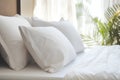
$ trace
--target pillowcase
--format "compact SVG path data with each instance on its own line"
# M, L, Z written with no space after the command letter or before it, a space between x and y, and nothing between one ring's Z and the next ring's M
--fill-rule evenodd
M36 63L40 66L42 70L49 72L56 72L69 63L73 60L75 59L76 55L75 51L72 45L69 41L60 31L55 28L51 27L34 27L30 28L26 27L20 27L20 31L26 46L31 55Z
M26 65L27 63L28 53L25 47L21 36L19 31L18 26L22 25L25 26L31 26L29 22L21 16L19 17L11 16L13 17L4 16L0 16L0 45L1 43L3 50L2 48L2 52L1 52L3 57L10 67L15 70L19 70L23 69Z
M33 17L32 19L31 17L32 21L29 19L30 22L32 26L36 27L37 26L53 26L59 30L69 39L73 46L76 52L79 53L83 51L84 49L84 48L81 38L79 34L74 27L69 21L62 21L64 20L57 22L49 22L43 21Z

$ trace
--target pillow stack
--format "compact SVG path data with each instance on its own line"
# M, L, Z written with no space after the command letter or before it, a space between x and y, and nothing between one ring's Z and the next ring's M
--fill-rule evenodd
M63 68L64 66L68 64L75 59L76 55L76 53L79 53L83 51L84 49L80 36L71 23L67 21L52 22L48 22L44 21L34 18L27 20L24 18L20 16L6 17L8 16L0 16L0 43L2 47L2 56L11 68L15 70L20 70L24 68L27 65L28 59L29 54L30 54L34 60L42 70L49 72L56 72ZM28 55L28 51L29 53Z
M44 26L45 27L52 26L56 28L62 32L69 40L72 44L77 54L78 53L79 53L83 51L84 49L83 42L82 44L81 38L79 34L76 30L74 26L68 21L64 21L63 19L63 21L55 22L51 22L43 21L34 17L33 18L32 17L30 21L30 19L28 20L31 24L33 27L39 27L37 26L41 27Z
M27 48L31 54L36 63L44 70L48 72L55 72L57 71L69 63L74 59L75 59L76 55L76 54L72 45L69 41L60 31L53 27L36 27L34 28L20 27L21 34L25 43L25 44Z

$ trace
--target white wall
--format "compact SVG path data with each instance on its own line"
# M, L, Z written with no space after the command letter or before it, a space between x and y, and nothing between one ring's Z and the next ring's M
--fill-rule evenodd
M34 3L35 0L21 0L21 15L28 17L34 16L33 15Z

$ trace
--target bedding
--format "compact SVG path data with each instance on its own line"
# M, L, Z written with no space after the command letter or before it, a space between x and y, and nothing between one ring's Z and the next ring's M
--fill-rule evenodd
M78 53L84 51L84 47L80 36L79 34L73 25L68 21L62 20L58 22L50 22L44 21L34 17L30 18L32 19L27 18L28 22L29 21L33 27L39 27L37 26L41 27L45 26L44 27L52 26L56 28L62 32L69 40L72 44L77 54Z
M120 80L120 46L118 45L114 45L116 46L101 46L94 48L87 53L86 53L81 56L80 56L79 60L78 65L76 65L74 69L69 72L70 73L66 75L65 80Z
M85 49L84 53L78 54L78 55L75 61L74 61L70 64L60 71L55 73L48 73L41 70L36 65L32 65L32 64L28 66L28 67L21 71L14 71L9 69L5 67L4 66L0 67L0 80L120 80L120 46L116 45L114 46L100 46L89 49Z
M64 36L64 34L57 29L51 26L52 27L22 27L24 26L20 27L19 26L21 34L24 42L26 46L26 47L35 61L41 68L42 69L45 71L50 72L56 72L63 68L66 65L76 58L76 54L74 49L72 45L68 39Z
M12 17L8 16L1 16L0 14L0 44L2 45L1 54L4 59L9 66L11 68L15 70L20 70L24 68L27 64L28 52L25 47L23 43L22 38L21 36L18 28L20 25L25 26L29 26L29 27L31 26L28 21L21 16L20 17L10 16Z

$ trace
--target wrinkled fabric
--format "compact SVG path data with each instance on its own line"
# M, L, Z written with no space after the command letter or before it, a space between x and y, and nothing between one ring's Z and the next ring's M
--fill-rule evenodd
M65 80L120 80L120 46L116 45L114 46L109 46L107 47L105 46L94 48L90 50L86 53L85 53L81 56L80 57L82 58L79 58L79 65L78 63L75 67L74 65L74 69L73 69L65 76Z
M16 79L23 80L120 80L120 47L118 46L110 46L108 47L104 46L100 47L102 46L98 47L97 47L89 49L85 49L85 52L82 53L76 56L78 57L72 62L61 70L58 72L50 74L52 73L49 73L45 72L42 70L37 66L35 64L29 65L23 70L18 72L16 71L12 71L9 69L5 67L0 67L0 80L18 80Z

